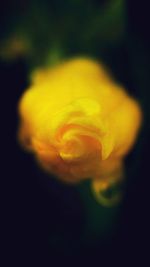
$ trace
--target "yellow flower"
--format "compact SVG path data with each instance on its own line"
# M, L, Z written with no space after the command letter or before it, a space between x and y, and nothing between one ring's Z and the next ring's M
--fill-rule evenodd
M82 58L76 58L50 69L44 69L36 71L33 75L32 84L24 93L19 103L19 112L21 119L19 131L19 137L21 141L27 149L34 153L41 166L61 179L73 183L85 179L91 178L95 181L93 185L95 189L100 187L103 188L108 186L110 182L119 179L124 157L132 147L135 141L141 122L141 111L137 102L125 92L124 88L115 82L109 73L107 73L103 66L91 60Z

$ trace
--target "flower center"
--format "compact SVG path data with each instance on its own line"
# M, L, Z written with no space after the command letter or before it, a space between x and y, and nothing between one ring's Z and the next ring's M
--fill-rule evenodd
M80 158L84 155L85 149L85 147L84 142L77 137L73 137L69 140L64 140L64 142L62 142L61 150L60 152L60 156L63 160L68 161L70 161L75 160Z

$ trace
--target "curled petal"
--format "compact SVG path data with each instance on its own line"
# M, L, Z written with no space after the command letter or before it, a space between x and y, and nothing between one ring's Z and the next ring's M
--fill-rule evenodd
M122 162L117 162L119 163L113 162L109 162L111 163L107 163L108 169L106 170L108 171L101 174L101 179L99 178L92 180L92 184L91 185L92 191L95 196L96 200L102 205L107 206L109 207L120 203L121 198L122 200L123 194L123 193L121 189L119 188L120 186L123 182L124 178L124 174Z

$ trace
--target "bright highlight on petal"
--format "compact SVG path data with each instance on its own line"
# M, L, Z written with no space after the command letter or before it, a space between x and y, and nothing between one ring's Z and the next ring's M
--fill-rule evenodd
M29 89L26 90L19 103L20 126L19 131L19 138L24 147L33 153L42 167L49 172L54 174L65 182L75 183L85 179L92 179L93 183L92 187L97 196L99 192L122 177L122 172L123 159L132 147L136 139L141 123L141 111L137 102L125 92L124 88L117 84L105 70L103 66L91 60L82 58L76 58L50 69L37 70L33 75L33 81ZM101 194L97 199L104 200Z

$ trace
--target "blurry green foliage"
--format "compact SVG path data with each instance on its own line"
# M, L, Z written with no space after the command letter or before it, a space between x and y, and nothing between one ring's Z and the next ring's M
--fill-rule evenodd
M125 25L125 13L124 0L109 0L105 1L87 0L67 0L63 1L59 0L43 1L32 0L30 1L16 1L6 9L4 22L5 33L1 38L1 57L5 58L8 60L14 58L9 51L13 39L21 40L25 47L22 52L23 56L27 59L27 62L30 67L35 67L41 65L52 64L64 58L76 55L86 55L94 57L103 57L103 55L115 45L119 45L122 41L124 37ZM14 53L17 57L19 53ZM7 39L9 44L6 44Z

